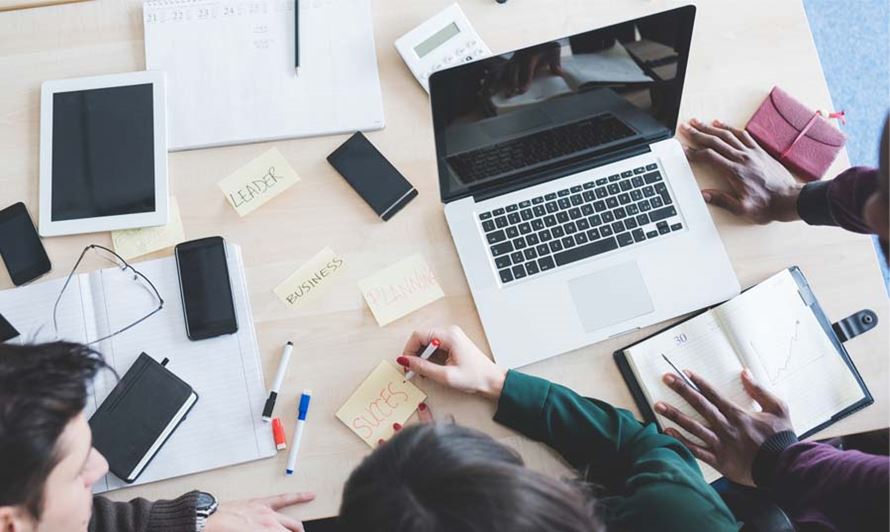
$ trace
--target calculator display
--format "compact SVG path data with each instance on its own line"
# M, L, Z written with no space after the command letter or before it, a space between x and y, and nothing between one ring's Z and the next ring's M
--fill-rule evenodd
M435 49L456 35L460 34L460 30L457 24L452 22L452 23L437 32L413 48L418 57L422 58Z

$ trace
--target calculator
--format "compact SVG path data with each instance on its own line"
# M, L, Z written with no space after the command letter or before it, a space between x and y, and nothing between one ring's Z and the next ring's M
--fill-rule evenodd
M418 26L395 41L395 47L417 80L425 90L429 93L429 76L436 71L491 56L492 52L477 33L458 4L453 4Z

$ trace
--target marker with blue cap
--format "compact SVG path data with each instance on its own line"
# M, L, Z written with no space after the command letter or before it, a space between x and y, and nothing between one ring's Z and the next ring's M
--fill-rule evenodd
M292 446L288 458L286 472L287 477L293 475L295 468L297 456L300 447L302 436L311 398L311 390L304 390L301 395L298 410L298 416L292 440Z

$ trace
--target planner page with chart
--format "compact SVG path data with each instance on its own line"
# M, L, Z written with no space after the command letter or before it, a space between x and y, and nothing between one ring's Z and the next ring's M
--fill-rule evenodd
M150 0L143 5L146 69L167 72L168 132L170 150L177 150L376 129L384 127L383 109L369 0L299 0L299 70L295 69L295 0Z
M239 246L227 244L227 259L239 329L237 333L194 342L186 336L175 258L170 257L137 263L133 265L154 284L164 301L163 309L137 325L108 339L92 345L119 374L123 375L143 351L159 361L169 357L168 369L191 386L199 397L191 412L176 429L136 481L130 485L110 473L93 487L96 493L274 456L275 450L270 425L261 421L261 413L266 393ZM55 335L52 323L52 307L65 279L59 279L0 292L0 312L23 334L9 342L22 344L62 339L80 342L90 342L133 323L154 308L154 294L134 281L132 273L115 267L75 275L64 293L57 315L59 333ZM116 377L106 370L94 380L85 412L89 417L117 383Z
M864 401L868 397L853 368L847 365L845 355L831 341L813 310L801 297L797 283L788 269L783 271L727 302L625 349L623 353L649 408L662 428L672 427L696 442L704 443L651 408L656 402L663 401L671 404L688 416L706 425L704 418L662 380L666 373L676 373L665 357L680 370L692 370L709 382L728 399L743 408L754 411L760 408L747 393L741 384L741 372L747 367L759 382L783 399L789 406L792 424L797 434L804 435L832 420L834 416ZM710 481L720 476L716 471L700 463L706 478Z

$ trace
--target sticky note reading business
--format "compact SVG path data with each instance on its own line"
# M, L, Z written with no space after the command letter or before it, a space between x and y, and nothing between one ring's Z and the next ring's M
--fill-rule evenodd
M296 172L276 148L272 148L240 168L218 183L227 200L241 217L245 216L292 186L300 180Z
M378 365L362 383L335 415L372 448L377 447L380 439L386 440L394 434L393 423L404 424L420 403L426 399L426 395L410 382L405 380L403 373L389 362L381 361Z
M358 282L360 289L375 318L381 327L397 319L445 296L432 270L421 255L413 255Z
M332 281L343 267L344 261L329 248L324 248L274 289L276 296L289 306L295 308L316 297L331 285Z
M151 227L114 231L111 234L114 250L122 257L127 260L173 246L185 240L185 236L178 205L175 198L171 196L169 204L169 222L163 226Z

